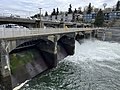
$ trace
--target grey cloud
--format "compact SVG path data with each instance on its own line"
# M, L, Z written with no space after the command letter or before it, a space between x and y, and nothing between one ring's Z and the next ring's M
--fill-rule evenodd
M44 9L42 9L43 13L46 11L50 12L54 9L52 8L56 8L58 7L61 11L65 11L68 10L69 4L71 3L73 7L72 9L74 10L74 8L78 8L79 6L83 7L88 5L91 1L92 5L94 5L96 7L102 7L103 2L104 3L108 3L107 4L108 7L113 5L116 4L117 0L0 0L0 12L2 13L6 11L7 13L8 11L12 13L17 12L27 13L30 12L36 13L40 10L37 9L40 7Z

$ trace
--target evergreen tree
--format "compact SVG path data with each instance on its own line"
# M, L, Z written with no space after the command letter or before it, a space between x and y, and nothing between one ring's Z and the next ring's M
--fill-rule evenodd
M57 15L55 15L55 19L57 19Z
M47 10L45 13L45 16L48 16Z
M51 14L52 15L56 15L56 12L54 8L53 11Z
M65 16L68 16L68 13L65 13Z
M87 9L87 14L91 14L92 10L91 3L89 3L88 10Z
M70 6L69 4L70 8L72 8L71 3Z
M74 13L77 13L77 11L75 7Z
M76 21L79 21L79 19L77 15Z
M59 12L59 9L57 7L57 11L56 13L58 16Z
M81 14L83 14L82 10L81 12L81 7L78 8L78 13Z
M116 11L120 11L120 1L118 1L116 7Z
M32 18L39 18L40 16L40 14L36 14L33 16L30 17Z
M71 14L72 12L72 8L71 4L69 5L68 14Z
M95 26L102 27L104 22L104 15L102 10L100 9L97 14L96 18L95 19L95 23L94 21Z
M74 22L75 20L75 13L73 11L72 16L72 20L70 21Z

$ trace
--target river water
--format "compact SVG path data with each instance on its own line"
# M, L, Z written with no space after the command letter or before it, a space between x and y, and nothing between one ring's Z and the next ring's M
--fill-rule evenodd
M57 65L59 66L53 69L48 73L37 77L31 80L31 81L24 85L24 87L20 90L120 90L120 45L119 43L115 43L96 40L84 40L84 43L80 44L76 41L75 44L75 54L72 56L68 56Z

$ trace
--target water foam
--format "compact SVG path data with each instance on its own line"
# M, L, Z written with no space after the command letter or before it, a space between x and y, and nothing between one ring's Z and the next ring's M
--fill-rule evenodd
M120 45L119 43L112 43L103 41L95 40L84 40L84 43L80 44L76 40L75 49L75 54L72 56L70 56L65 59L67 63L68 62L72 62L72 63L76 64L77 68L76 70L80 70L78 71L82 73L78 73L78 72L74 75L76 75L76 77L80 82L79 83L85 82L86 84L86 86L84 87L82 83L83 88L81 88L87 90L88 88L94 90L98 89L101 90L115 90L113 89L119 90L120 86L120 80L117 78L120 78ZM80 76L81 80L81 82L79 79ZM84 88L88 87L87 89ZM82 74L81 75L81 76L78 75Z
M75 61L79 60L77 63L80 61L84 61L83 62L91 60L94 61L102 61L107 60L109 61L113 59L120 59L120 52L119 47L120 49L120 44L118 43L113 43L107 42L96 40L84 40L84 43L80 44L78 44L80 43L76 41L75 44L75 54L73 56L69 56L65 59L67 59L72 62L77 62Z

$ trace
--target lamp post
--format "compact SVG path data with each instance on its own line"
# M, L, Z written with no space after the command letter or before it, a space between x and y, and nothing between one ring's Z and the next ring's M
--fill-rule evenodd
M43 8L39 8L40 12L39 15L40 13L40 18L39 16L40 22L40 29L42 27L41 18L41 9Z

